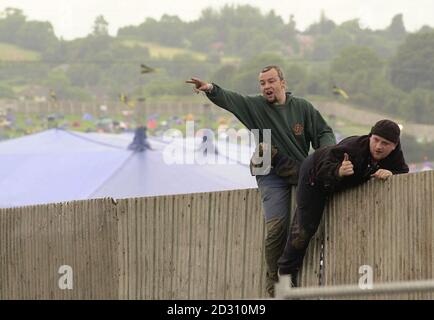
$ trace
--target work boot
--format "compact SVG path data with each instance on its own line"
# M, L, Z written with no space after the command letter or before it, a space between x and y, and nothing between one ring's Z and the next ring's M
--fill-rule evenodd
M279 282L281 281L281 277L289 276L290 278L290 279L289 283L291 287L298 287L298 272L295 272L287 274L281 274L279 268L278 273Z
M294 287L294 283L291 274L281 274L278 272L279 281L275 284L275 288L276 298L280 298L284 297L287 292L288 294L288 289Z

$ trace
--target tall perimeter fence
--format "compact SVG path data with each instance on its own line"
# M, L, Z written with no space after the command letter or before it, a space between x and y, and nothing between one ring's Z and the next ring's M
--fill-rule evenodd
M10 109L17 112L23 112L27 114L47 115L55 113L59 113L65 115L77 115L82 116L86 113L99 117L120 115L125 110L133 111L138 116L146 117L156 113L164 115L175 115L179 116L189 114L208 116L212 114L216 116L221 116L234 117L232 114L219 107L213 106L211 102L204 100L204 103L182 102L167 102L147 100L142 102L137 102L134 108L128 106L117 101L87 102L64 101L50 102L16 101L2 101L0 105L0 111ZM390 116L358 109L353 106L336 102L313 101L314 106L323 114L329 116L338 116L344 119L351 120L357 119L357 123L369 127L374 123L381 119L390 118ZM406 134L429 142L434 140L434 125L428 125L404 122L404 129ZM402 120L396 119L392 119L401 124ZM102 105L106 106L104 111L100 109Z
M78 115L83 116L86 112L95 116L114 116L119 115L126 110L137 112L144 116L148 116L156 113L163 114L182 115L190 113L197 114L208 114L209 110L210 102L205 103L173 102L152 101L136 102L135 106L131 107L120 102L114 101L103 101L99 103L93 102L60 101L56 102L11 101L7 102L3 101L0 108L4 110L10 109L16 112L22 112L26 114L47 114L59 113L65 115ZM213 113L218 113L227 114L221 108L213 107ZM100 106L105 106L104 111Z
M127 199L121 200L103 199L5 209L0 209L0 299L232 299L265 297L265 270L263 240L265 232L259 192L255 189L233 191ZM328 203L321 226L311 243L305 260L301 278L303 287L347 285L357 286L360 276L359 266L371 266L374 284L434 279L433 258L434 171L413 174L395 176L386 181L371 181L360 187L337 194ZM433 293L416 291L411 293L389 294L362 296L369 299L433 299ZM72 289L60 285L65 265L70 267Z

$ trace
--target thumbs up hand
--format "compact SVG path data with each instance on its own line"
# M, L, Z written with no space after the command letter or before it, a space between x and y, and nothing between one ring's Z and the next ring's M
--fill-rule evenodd
M349 176L354 174L353 165L349 159L349 155L346 153L344 153L344 158L342 163L339 169L338 176L339 174L339 177Z

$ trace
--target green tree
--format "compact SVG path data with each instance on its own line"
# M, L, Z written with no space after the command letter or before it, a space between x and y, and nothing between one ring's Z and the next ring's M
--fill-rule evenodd
M352 74L355 72L363 70L377 70L381 71L384 63L372 49L367 47L357 46L353 46L343 49L340 54L337 58L333 59L331 66L332 73L342 73Z
M282 56L278 54L274 53L263 53L243 62L240 67L237 73L233 78L232 82L235 90L245 94L254 94L259 92L259 84L258 79L259 73L265 66L272 65L279 65L284 71L286 68L286 63Z
M91 33L95 36L108 36L108 28L109 24L106 20L103 15L100 15L95 18L95 19L93 27L93 32Z
M396 56L392 59L390 67L390 77L393 84L399 88L408 91L417 88L423 88L431 90L434 90L434 32L421 32L423 33L410 34L402 45L398 49Z
M317 37L314 45L314 49L310 55L310 59L323 61L332 59L339 51L346 47L353 45L355 36L350 32L350 28L348 27L345 28L340 26L340 27L334 29L330 34L326 35L321 35Z
M403 103L401 107L404 112L408 115L408 119L419 123L423 123L432 124L434 120L434 91L419 88L412 91L406 98Z
M434 32L434 28L431 27L427 25L425 25L421 27L418 32L421 33L427 33Z
M15 37L15 43L23 47L34 50L42 52L49 50L57 44L58 40L54 33L51 23L47 22L33 21L29 21L22 25L17 31Z
M214 82L226 88L231 89L233 85L232 80L235 76L236 75L238 70L236 66L227 64L229 65L224 65L222 66L211 76L210 81Z
M294 91L295 95L307 94L310 95L325 95L329 92L328 77L328 71L323 68L316 68L310 71L307 75L305 79L300 83L299 88L300 86L300 91Z
M192 48L199 51L203 51L207 52L211 51L211 44L216 41L215 40L217 37L218 31L214 28L210 26L206 26L206 27L195 29L192 34L191 39L191 44Z
M403 16L402 14L398 14L393 17L390 25L386 30L387 33L392 40L395 40L400 41L404 39L407 34L406 28L405 28L403 20Z
M299 64L292 63L287 67L285 69L285 76L288 90L293 92L297 95L303 95L307 93L307 86L306 82L308 75L307 68Z
M306 34L313 35L325 35L329 34L336 28L336 24L331 20L326 17L324 10L322 10L321 13L319 22L311 24L306 30Z
M23 13L22 10L14 8L6 8L2 14L6 17L0 20L0 41L11 43L16 43L16 34L19 29L25 24L26 18Z
M372 97L372 92L379 83L386 82L384 70L384 63L372 49L366 47L356 46L352 46L342 50L338 57L334 58L331 64L331 71L330 75L334 84L344 89L353 101L371 107L377 107L376 102Z

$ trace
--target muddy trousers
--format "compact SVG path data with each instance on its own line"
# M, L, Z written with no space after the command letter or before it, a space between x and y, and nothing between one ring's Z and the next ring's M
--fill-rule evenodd
M274 284L278 281L277 266L277 262L282 253L285 246L288 234L291 206L291 192L292 186L283 178L276 175L273 170L268 175L262 176L256 176L258 187L260 192L265 221L266 231L264 247L266 267L266 275L265 284L267 293L270 297L274 297Z
M310 173L313 167L313 159L311 154L303 163L300 170L299 181L296 196L297 206L290 227L289 235L282 255L278 261L279 273L282 275L290 274L296 278L302 265L304 257L310 241L316 232L321 220L327 198L327 194L316 185L310 181Z

